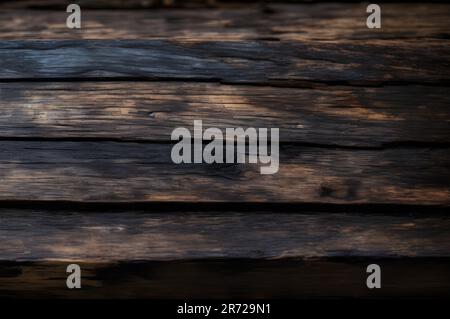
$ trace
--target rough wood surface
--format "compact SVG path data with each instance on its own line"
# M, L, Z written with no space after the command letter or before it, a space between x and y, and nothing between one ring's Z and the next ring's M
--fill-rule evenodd
M450 47L442 45L441 41L422 42L378 43L359 41L355 43L279 42L262 41L256 42L185 42L158 40L139 41L135 40L107 41L4 41L0 43L0 80L39 79L87 79L110 78L158 80L156 79L218 81L230 83L242 83L282 85L298 85L310 81L331 83L342 82L357 84L404 83L416 82L437 84L448 83L450 71Z
M26 201L31 200L56 201L61 200L87 202L161 201L200 202L292 202L429 204L450 205L450 190L447 183L450 177L449 149L422 149L398 148L383 150L353 150L290 146L280 146L280 171L273 175L260 175L259 164L173 164L170 157L172 144L117 143L113 142L80 142L2 141L0 157L0 200Z
M0 138L26 137L31 138L92 138L158 141L170 141L171 132L177 127L186 127L192 130L194 120L202 119L204 127L218 127L222 129L229 127L280 128L280 141L285 142L298 142L354 146L368 146L379 147L389 143L413 142L430 143L447 143L450 135L450 96L446 87L409 86L388 86L377 88L364 88L340 86L328 86L311 89L301 89L224 85L208 83L158 82L132 82L44 83L0 83L0 99L3 103L0 118Z
M151 298L188 298L415 297L450 296L450 218L442 211L450 205L449 88L450 80L450 5L402 4L383 4L383 29L371 31L365 27L365 4L343 4L222 6L218 9L133 11L83 10L88 7L123 7L124 1L82 1L82 30L69 30L65 27L66 11L14 10L4 8L30 6L56 9L63 1L8 1L0 6L0 190L0 297ZM279 127L281 131L280 173L261 176L258 164L173 164L170 155L172 144L168 142L172 129L181 126L191 128L194 119L203 119L205 127ZM74 260L82 264L83 290L69 291L66 287L66 265ZM366 287L366 266L372 262L382 265L383 289L370 292ZM355 204L376 208L363 214L347 213L345 209ZM306 207L333 207L333 212L304 211ZM130 1L127 6L155 5L155 1ZM395 214L379 213L384 206L399 207ZM60 203L80 207L59 211L54 205ZM185 208L184 212L168 211L167 204ZM242 209L247 203L248 207L273 207L264 211ZM199 211L203 203L217 208ZM286 205L303 210L286 212ZM132 210L132 205L147 207L141 211ZM5 209L22 205L28 209Z
M450 217L445 215L414 214L414 208L407 214L384 215L380 214L312 213L284 213L281 208L277 213L258 212L242 213L232 211L218 212L187 212L183 213L167 212L161 213L153 212L149 214L144 211L96 212L20 210L1 209L0 214L0 237L2 241L0 260L18 261L55 260L63 261L104 262L147 260L176 260L206 258L252 258L265 259L293 257L310 258L363 256L368 257L450 257Z
M179 7L186 8L193 7L198 8L210 6L211 4L220 2L217 0L80 0L76 3L84 8L97 9L101 8L114 9L122 9L131 8L135 9L150 8L158 8L162 7L167 8ZM0 7L7 8L15 8L38 9L46 8L57 9L65 9L68 5L72 3L70 0L3 0ZM237 1L230 1L241 6L246 4L245 2ZM255 2L255 0L246 0L246 2ZM300 2L303 0L295 0L294 1ZM274 0L276 3L278 0Z
M66 286L67 270L68 262L0 263L0 298L44 298L169 298L187 300L197 298L231 298L235 300L251 299L282 298L296 299L303 298L341 297L352 298L378 298L433 297L444 298L450 296L450 258L413 258L409 259L359 258L299 260L295 259L268 260L240 259L121 263L81 263L82 273L82 288L70 290ZM368 289L366 285L367 274L366 267L374 262L382 267L382 289Z
M82 3L82 28L78 30L68 29L65 24L66 14L64 9L56 11L44 10L0 10L0 39L164 39L193 40L197 41L208 40L280 40L297 41L312 40L316 41L325 40L335 41L369 39L409 39L413 40L435 38L446 42L450 35L450 5L440 4L429 5L416 3L394 4L382 4L383 21L382 29L367 29L366 24L366 6L360 4L342 3L322 3L302 5L271 4L269 9L255 5L223 7L219 9L169 10L122 10L118 11L98 10L86 10L87 6Z

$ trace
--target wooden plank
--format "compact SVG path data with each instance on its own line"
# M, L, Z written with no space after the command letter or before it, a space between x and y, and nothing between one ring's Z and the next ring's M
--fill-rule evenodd
M44 83L0 83L0 99L3 103L0 118L0 138L26 137L31 138L108 138L149 141L170 141L171 132L177 127L192 128L194 120L203 120L204 126L224 129L228 127L280 128L280 141L285 142L299 142L353 146L364 146L379 147L389 143L413 142L428 143L447 143L450 132L448 121L450 117L450 96L446 87L409 86L387 86L378 88L342 87L332 86L314 89L302 89L222 85L210 83L135 82Z
M443 4L383 4L383 22L382 29L368 29L365 23L366 7L360 4L344 3L321 3L304 5L270 4L270 13L262 7L256 5L226 6L219 9L204 9L144 10L140 11L132 10L109 11L105 10L86 10L88 4L82 4L82 28L78 30L67 29L65 22L66 10L0 10L0 39L172 39L190 41L227 40L278 40L301 41L312 40L316 41L325 40L341 41L352 39L410 39L414 40L427 38L446 39L450 36L450 6Z
M114 41L4 41L0 43L0 80L39 79L87 79L112 78L156 80L160 79L218 81L232 83L243 83L281 85L301 85L309 81L333 83L340 82L364 84L397 83L448 83L450 71L450 47L442 45L442 41L376 43L362 41L357 43L277 42L264 41L256 42L187 42L151 40L147 41L128 40Z
M178 7L187 8L191 7L200 8L209 6L213 2L217 2L214 0L184 0L180 1L176 0L147 0L145 1L139 0L80 0L76 3L85 8L96 9L104 8L109 9L123 9L130 8L134 9L143 8ZM43 8L60 9L65 9L71 2L68 0L38 0L40 1L32 0L3 0L1 6L8 8L26 8L39 9Z
M266 259L294 257L308 258L339 257L450 257L450 217L446 215L415 214L413 208L406 214L387 215L378 213L368 214L304 212L300 214L286 213L282 208L277 212L238 212L234 211L214 212L173 212L125 211L113 212L85 211L80 213L75 210L61 211L0 209L0 237L2 241L0 261L41 261L45 260L74 261L89 263L147 260L185 260L209 258L249 258Z
M156 8L184 8L193 8L197 9L202 8L231 8L236 7L243 8L251 6L257 6L264 7L270 4L272 6L291 4L298 5L304 5L305 3L309 5L318 5L329 2L329 0L238 0L148 0L144 1L140 0L79 0L78 4L83 7L89 9L121 9ZM3 0L0 4L0 8L5 8L48 9L57 10L66 8L69 3L70 5L70 0ZM382 5L387 4L392 2L397 3L403 1L395 0L385 0ZM434 0L433 3L445 3L445 0ZM346 0L345 3L360 2L357 0ZM413 4L421 1L411 0L407 2Z
M345 259L325 259L299 260L295 259L265 260L242 259L232 260L208 260L123 263L81 263L82 271L82 288L70 290L66 286L67 270L68 262L0 263L0 296L4 298L83 298L168 298L181 300L192 299L230 298L242 300L247 299L288 298L288 299L333 297L362 298L397 298L414 297L428 298L432 297L443 298L450 296L450 258L413 258L409 259L357 258ZM382 289L368 289L366 285L367 274L366 267L373 263L380 264L382 271Z
M282 145L280 151L280 168L278 173L271 175L260 175L260 164L173 164L170 157L172 145L168 144L118 143L112 142L81 142L1 141L0 146L0 174L2 182L0 186L0 200L17 201L39 200L46 201L115 202L267 202L356 203L376 203L448 205L450 201L450 190L447 183L450 177L449 149L429 148L397 148L382 150L355 150Z

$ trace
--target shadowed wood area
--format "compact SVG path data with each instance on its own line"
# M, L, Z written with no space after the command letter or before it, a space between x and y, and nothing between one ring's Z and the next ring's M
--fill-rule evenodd
M76 211L14 210L2 210L0 216L0 237L2 241L2 260L32 261L37 260L54 260L91 262L112 262L132 260L175 260L207 258L246 258L267 259L293 257L302 257L306 258L364 256L373 257L374 251L378 257L450 257L450 217L443 215L415 214L412 207L407 214L390 215L372 214L298 212L285 214L281 208L276 214L265 212L241 213L233 211L215 212L157 212L133 211L107 212L89 211L82 213Z
M83 270L83 288L70 290L65 287L67 262L22 262L0 263L0 297L57 298L148 298L164 299L169 298L185 300L201 298L213 299L222 298L246 299L289 298L400 298L449 298L450 262L449 258L406 258L400 259L366 258L324 259L283 259L279 260L227 259L190 260L162 262L94 263L79 263ZM383 288L370 290L366 286L366 266L372 263L380 264L383 270ZM23 283L28 283L25 290Z
M393 82L447 84L450 77L450 48L439 41L419 42L382 43L364 42L351 43L289 42L251 41L225 42L216 41L204 42L184 42L160 40L82 41L0 41L0 67L3 71L0 75L0 80L39 79L80 79L111 78L151 80L165 79L199 81L218 81L228 83L243 84L286 85L297 86L306 81L332 83L345 81L355 84L376 84Z
M91 9L105 8L110 9L117 9L132 8L136 9L164 7L169 8L177 7L188 8L193 6L197 8L209 6L213 4L219 4L219 1L215 0L79 0L78 5ZM2 0L2 7L7 7L33 9L51 8L54 9L64 9L71 3L70 0L41 0L37 1L29 0ZM247 0L245 1L236 1L237 4L241 6L249 2L255 2L255 0ZM234 4L235 1L229 1L225 0ZM278 0L273 1L278 3ZM294 2L299 0L293 0Z
M448 39L450 35L450 9L448 5L436 4L432 6L418 3L408 4L405 10L405 4L383 4L383 29L368 29L365 24L366 7L361 4L317 3L319 4L270 4L269 8L249 3L245 7L221 4L220 8L198 9L189 10L185 9L136 11L83 10L82 28L78 30L68 30L65 24L64 10L55 11L11 10L0 9L0 39L162 39L166 38L189 41L198 41L219 40L223 41L252 40L267 40L298 41L313 40L334 41L372 39ZM86 8L92 0L80 6Z
M89 138L150 141L170 141L171 133L175 127L186 127L192 131L194 119L202 119L204 128L217 127L221 129L232 127L280 128L280 141L310 143L328 145L382 147L389 143L415 142L448 144L450 133L450 98L447 87L409 86L388 86L376 88L340 86L326 86L303 89L224 85L209 83L163 82L119 82L43 83L0 83L0 98L2 102L2 110L0 118L0 138Z
M121 298L307 298L450 297L450 218L446 211L450 204L450 19L450 5L442 3L382 3L382 29L366 28L366 3L310 3L186 1L82 1L82 29L67 29L65 1L4 1L0 5L0 241L0 297ZM269 164L173 164L171 132L181 126L193 132L194 120L201 120L206 128L280 128L279 172L261 176L260 168ZM66 266L73 261L82 264L83 290L66 289ZM366 289L367 265L375 262L382 267L382 289Z
M450 191L448 184L450 169L448 164L450 149L421 149L397 148L390 150L353 150L289 146L280 146L280 171L272 175L260 175L260 164L173 164L171 157L172 144L156 144L97 142L85 142L1 141L0 174L2 181L0 185L0 200L19 201L33 200L56 201L61 200L86 202L169 201L202 202L273 202L360 203L383 203L450 205Z

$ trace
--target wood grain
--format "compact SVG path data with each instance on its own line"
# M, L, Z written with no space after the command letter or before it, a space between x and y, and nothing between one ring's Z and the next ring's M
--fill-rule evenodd
M217 127L223 129L230 127L280 128L280 142L297 142L351 146L362 146L379 147L389 143L413 142L428 143L446 143L450 134L448 122L450 118L450 96L446 87L407 86L389 86L377 88L340 87L335 86L312 89L301 89L223 85L207 83L134 82L39 83L0 83L0 98L2 102L2 111L0 117L0 138L26 137L31 138L95 138L152 141L170 141L171 132L177 127L186 127L192 131L194 120L203 120L204 128Z
M163 212L129 211L111 212L85 211L81 213L76 211L14 210L1 209L0 214L0 237L2 241L0 260L19 261L38 261L51 260L93 263L145 260L185 260L211 258L247 258L266 259L296 257L302 258L345 257L450 257L450 217L446 215L415 214L412 208L409 213L396 215L304 212L299 214L285 213L281 208L276 214L264 212L242 213L233 211L217 212Z
M365 27L365 5L332 3L300 5L220 5L216 8L159 10L89 10L85 9L161 6L160 1L82 1L82 30L67 30L62 1L8 1L0 5L0 205L0 297L127 298L183 298L446 297L450 296L450 217L442 211L450 206L449 87L450 79L449 4L383 4L383 29L371 31ZM174 127L189 127L199 118L208 127L278 127L281 131L280 170L276 175L261 175L257 164L172 164L169 137ZM66 266L73 261L82 264L83 290L66 290ZM383 289L371 292L365 287L366 267L374 262L383 268ZM374 208L364 213L348 213L345 208L356 206ZM400 209L394 215L380 212L386 206ZM322 207L322 211L307 211L304 207ZM31 6L47 10L15 10ZM218 208L201 211L202 204ZM261 211L243 207L272 207ZM66 210L58 210L57 203L64 203ZM166 208L184 207L182 212Z
M353 150L290 146L280 146L280 171L272 175L260 175L260 164L173 164L170 156L172 144L117 143L113 142L82 142L2 141L0 157L0 200L27 201L27 200L97 202L238 202L265 202L361 203L376 203L449 205L450 201L450 190L447 183L450 177L449 149L432 148L428 149L400 148L381 150Z
M68 29L65 24L65 7L57 11L51 10L0 10L0 39L125 39L174 39L188 41L206 41L215 40L230 41L267 40L300 41L310 40L319 41L337 41L371 39L391 39L402 40L435 39L448 40L450 33L450 6L443 4L430 5L417 3L382 3L383 16L382 29L368 29L365 24L366 6L360 4L346 3L290 4L270 4L270 8L252 4L228 6L224 3L218 8L211 9L135 10L88 10L90 1L85 4L80 4L82 8L82 28L78 30ZM15 1L11 4L17 5L21 3ZM40 1L34 4L39 5Z
M404 83L417 82L439 84L448 83L450 71L450 47L442 45L440 41L423 42L377 43L363 41L356 43L278 42L263 41L255 42L186 42L155 40L141 41L135 40L107 41L4 41L0 43L0 67L3 71L0 75L0 80L49 79L86 79L113 78L151 80L165 79L199 81L217 81L229 83L301 86L305 82L324 82L329 83L344 82L356 84Z

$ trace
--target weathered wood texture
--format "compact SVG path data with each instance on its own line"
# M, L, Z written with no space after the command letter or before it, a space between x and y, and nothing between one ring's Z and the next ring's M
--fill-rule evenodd
M192 7L199 8L209 7L212 5L223 5L227 2L235 3L241 7L247 3L255 2L255 0L233 1L226 0L225 3L217 0L80 0L76 3L84 8L97 9L101 8L112 9L120 9L131 8L135 9L150 8L170 8L177 7L188 8ZM13 8L40 9L44 8L59 9L64 9L72 2L69 0L3 0L0 7ZM301 2L304 0L294 0L292 2ZM281 2L277 0L271 0L271 2ZM289 1L280 1L284 3Z
M122 11L83 10L88 7L123 7L124 1L82 1L82 30L69 30L65 27L66 11L14 10L24 6L62 8L63 1L8 1L0 5L0 206L21 206L28 209L0 209L0 297L98 297L209 298L450 296L450 217L441 211L450 205L449 93L450 75L450 5L383 4L383 29L367 30L365 4L343 4L222 6L218 9ZM174 164L171 159L170 133L176 126L192 127L193 120L201 119L206 127L279 127L281 132L280 171L274 175L261 175L257 164ZM67 263L76 261L82 264L83 290L69 291L65 285ZM344 204L390 205L400 209L391 215L377 213L347 214ZM370 291L366 287L366 266L372 262L383 266L383 290ZM56 203L81 207L128 207L124 210L58 211ZM297 207L334 207L333 212L285 211L281 204ZM219 207L226 202L236 206L238 210L198 211L199 203ZM239 205L270 205L279 209L249 212ZM126 7L153 6L156 1L128 1ZM191 210L183 213L167 211L167 205L175 203ZM145 211L127 210L135 203L143 204ZM31 206L36 203L46 208L40 211ZM427 213L416 212L427 207Z
M414 208L405 214L386 215L378 214L314 213L284 213L281 208L276 214L267 212L241 213L233 211L215 212L170 212L160 213L145 211L121 211L112 213L91 211L81 213L74 211L2 210L0 214L0 236L2 243L0 250L0 260L19 261L53 260L87 262L111 262L137 260L174 260L206 258L252 258L265 259L293 257L311 258L320 257L346 257L353 256L378 257L450 257L450 217L445 215L414 214Z
M199 298L232 298L236 300L268 298L313 298L334 297L361 298L450 297L450 258L413 258L409 259L347 258L345 259L292 259L270 260L239 259L154 262L102 263L81 263L83 280L81 289L66 289L66 268L69 262L0 263L0 297L53 298L170 298L184 300ZM366 285L367 274L366 267L374 262L382 267L382 289L368 289Z
M302 89L224 85L208 83L160 82L125 82L45 83L0 83L0 99L2 103L0 117L0 138L26 137L31 138L93 138L156 141L170 141L171 132L177 127L186 127L192 130L194 120L202 119L205 128L216 127L223 129L230 127L280 128L280 142L298 142L352 146L368 146L379 147L389 143L413 142L430 143L448 143L450 135L450 96L446 87L409 86L388 86L376 88L333 86L311 89Z
M134 9L151 8L196 8L194 9L203 8L243 8L254 5L256 5L264 8L268 5L280 5L293 4L298 5L309 4L307 5L333 2L328 0L79 0L78 4L83 7L89 9L123 9L130 8ZM46 8L54 10L65 9L71 2L71 0L3 0L0 4L0 8L40 9L41 10ZM405 2L411 4L423 2L419 0L385 0L382 4L397 3ZM344 4L353 3L357 3L361 1L357 0L344 0ZM446 2L446 0L432 0L433 4Z
M334 83L343 81L355 84L374 84L394 82L448 83L450 76L450 47L443 45L440 41L388 43L379 44L371 42L345 43L289 42L184 42L157 40L140 41L136 40L108 41L5 41L0 43L0 80L39 79L74 79L119 78L157 79L219 81L229 83L239 83L291 85L300 85L306 81Z
M447 215L437 213L450 205L449 93L450 59L448 5L383 4L383 29L367 30L365 6L354 4L276 5L263 8L253 5L244 8L222 7L217 10L95 11L83 10L81 31L65 29L65 11L0 10L0 206L28 205L28 210L0 209L0 296L41 297L90 297L219 298L309 297L450 296L450 221ZM201 119L206 127L279 127L281 131L280 171L274 175L261 175L258 164L173 164L170 156L172 144L168 143L171 130L180 126L191 128L194 119ZM82 261L84 281L82 291L68 291L65 285L67 262ZM371 292L365 287L367 265L374 262L383 267L383 289ZM394 216L379 213L347 214L343 204L364 204L368 207L402 207ZM289 214L277 205L334 207L334 213L296 211ZM86 208L104 205L103 211L58 211L53 205L60 202ZM225 203L235 205L239 210L198 212L199 203L219 207ZM169 204L193 207L185 213L151 210L151 204L162 207ZM144 204L146 211L108 211L107 207L127 206L135 203ZM243 212L243 204L278 207L269 212ZM90 6L113 6L117 1L94 1ZM29 5L28 1L9 2L1 8ZM53 1L42 1L37 5L55 8ZM35 202L52 210L30 208ZM425 214L415 212L421 208L429 208ZM142 5L134 0L129 6Z
M260 175L259 164L174 164L170 158L172 144L117 143L113 142L82 142L2 141L0 157L0 200L26 201L31 200L61 200L86 202L161 201L212 202L216 201L247 202L379 203L450 205L450 191L448 184L450 176L449 149L420 149L398 148L383 150L352 150L289 146L280 146L280 171L273 175Z
M78 30L67 29L65 21L67 15L63 9L57 11L31 10L0 10L0 39L164 39L193 40L197 41L208 40L287 40L292 41L319 40L330 40L339 42L351 39L408 39L415 40L427 38L440 39L445 42L450 37L450 5L440 4L429 5L417 3L395 4L382 4L383 20L382 29L368 29L366 25L366 6L360 4L321 3L304 5L270 4L270 11L260 6L251 5L234 7L222 7L218 9L125 11L85 10L87 6L82 3L82 28Z

